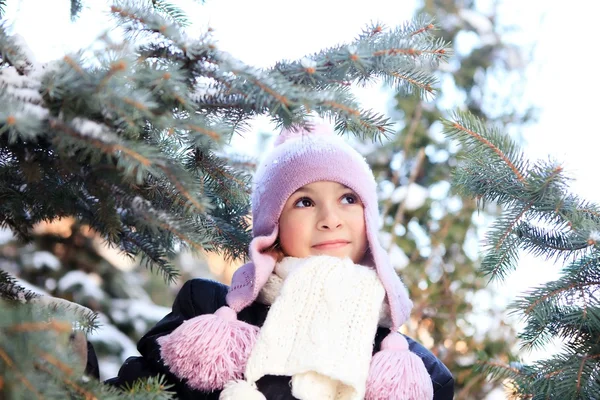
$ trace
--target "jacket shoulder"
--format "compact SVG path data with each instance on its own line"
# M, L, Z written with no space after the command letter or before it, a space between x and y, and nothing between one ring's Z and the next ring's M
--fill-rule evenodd
M202 279L191 279L184 284L178 293L172 307L172 311L168 314L144 335L140 340L137 346L139 353L156 363L160 363L159 351L159 347L156 341L159 337L170 334L185 321L199 315L208 314L212 313L225 303L225 296L227 292L227 286L214 281Z
M226 285L212 280L196 278L186 281L177 295L173 305L173 312L177 313L189 318L199 315L212 313L225 304L225 299L228 289Z

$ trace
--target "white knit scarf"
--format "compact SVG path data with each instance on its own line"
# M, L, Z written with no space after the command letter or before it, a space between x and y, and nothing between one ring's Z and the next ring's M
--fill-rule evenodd
M375 271L371 268L354 264L351 260L325 256L317 256L301 259L288 257L283 259L276 267L274 275L259 297L260 301L272 304L248 361L245 373L246 381L253 384L264 375L292 376L292 395L301 400L358 400L364 398L374 339L384 301L385 291Z
M276 265L274 271L269 277L266 283L258 295L256 300L260 303L267 305L272 305L275 300L279 295L285 279L290 273L292 268L298 264L297 262L291 262L298 259L291 257L286 257ZM387 328L392 328L392 323L389 303L385 300L381 305L379 320L379 326Z

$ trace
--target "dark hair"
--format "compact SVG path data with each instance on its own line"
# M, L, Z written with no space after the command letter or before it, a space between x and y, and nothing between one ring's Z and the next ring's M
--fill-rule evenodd
M279 236L278 236L272 245L267 248L262 251L264 252L273 252L282 251L281 248Z

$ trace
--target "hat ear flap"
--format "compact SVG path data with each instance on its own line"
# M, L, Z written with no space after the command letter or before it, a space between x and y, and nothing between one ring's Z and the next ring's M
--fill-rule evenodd
M365 209L365 221L367 232L367 238L369 243L369 247L375 266L377 274L386 292L386 297L390 307L390 311L393 329L397 330L409 317L413 304L409 297L408 292L404 284L389 262L389 257L386 251L382 247L378 239L375 220L376 216L372 216L376 211L370 213Z
M273 256L262 252L274 244L277 238L278 232L278 227L276 226L273 232L267 236L258 236L251 241L249 248L249 252L252 262L248 263L241 267L234 273L228 294L226 298L227 303L230 307L238 312L248 306L255 301L260 291L273 271L277 260Z
M264 253L264 251L272 246L276 242L278 235L278 225L276 225L273 231L267 236L260 236L253 239L250 244L249 249L249 254L255 266L255 272L253 290L253 297L252 301L254 301L272 273L275 267L277 261L273 254L268 253Z

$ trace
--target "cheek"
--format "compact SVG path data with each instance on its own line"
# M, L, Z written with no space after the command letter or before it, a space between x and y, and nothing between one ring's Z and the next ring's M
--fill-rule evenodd
M297 253L305 242L309 242L310 237L308 237L307 228L308 227L307 218L299 213L295 213L292 215L282 215L279 222L279 238L281 246L285 254L289 256L301 256Z
M361 213L357 213L359 212L353 213L349 219L351 226L352 229L357 235L366 237L366 227L364 218L364 214L361 209Z
M355 235L355 239L361 244L361 248L365 249L368 245L368 241L367 237L366 226L364 219L364 214L362 213L356 216L352 219L352 225L351 229Z

